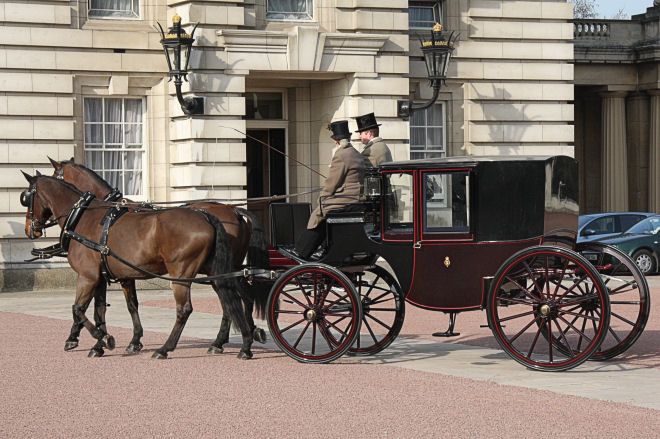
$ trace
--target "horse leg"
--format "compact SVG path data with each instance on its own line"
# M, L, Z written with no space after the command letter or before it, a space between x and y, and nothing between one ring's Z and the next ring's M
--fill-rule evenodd
M136 292L134 280L126 280L120 282L123 290L128 310L131 316L133 324L133 337L130 343L126 348L126 352L132 354L140 352L143 346L141 339L143 335L143 327L142 327L138 311L138 307L139 305Z
M245 299L243 300L245 312L244 313L251 332L254 340L262 344L266 343L266 333L262 328L256 327L253 318L253 314L254 302L251 300Z
M99 282L94 289L94 315L95 325L98 330L107 335L107 329L105 319L107 305L106 301L107 293L107 286L105 282ZM90 358L91 357L103 356L104 352L103 348L106 347L112 351L115 347L114 337L108 335L107 338L98 341L89 353Z
M92 349L89 354L90 357L103 356L103 348L114 349L115 344L114 337L108 335L104 329L98 328L86 317L85 312L91 300L93 291L94 293L98 286L99 279L91 279L83 278L79 275L76 288L76 299L72 308L74 319L74 324L77 323L85 327L98 342Z
M171 333L165 344L155 351L151 358L158 359L163 359L167 358L169 352L173 351L176 347L186 323L193 310L190 295L190 283L173 282L174 297L176 302L176 321Z
M71 331L69 336L65 342L64 350L69 351L74 349L78 346L80 333L83 328L83 324L81 319L79 318L74 306L72 307L73 321ZM89 301L82 309L83 313L85 312L89 303Z
M208 354L221 354L223 351L223 345L229 341L229 333L231 321L228 315L223 300L220 301L223 312L220 328L217 336L215 340L212 344L207 351Z

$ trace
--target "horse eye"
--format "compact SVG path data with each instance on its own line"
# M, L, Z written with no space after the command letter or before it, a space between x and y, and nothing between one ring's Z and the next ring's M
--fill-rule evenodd
M31 194L30 192L26 190L27 191L23 191L20 196L20 201L21 205L25 207L29 207L30 206L30 202Z

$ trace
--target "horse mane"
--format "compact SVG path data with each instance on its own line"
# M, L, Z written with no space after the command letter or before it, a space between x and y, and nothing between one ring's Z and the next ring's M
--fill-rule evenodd
M73 191L79 195L83 195L83 192L75 186L65 181L51 176L45 175L37 175L37 180L41 179L45 179L53 181Z
M61 164L62 166L69 165L87 172L100 183L109 189L113 189L107 181L105 180L93 170L81 164L76 163L70 160L62 161Z

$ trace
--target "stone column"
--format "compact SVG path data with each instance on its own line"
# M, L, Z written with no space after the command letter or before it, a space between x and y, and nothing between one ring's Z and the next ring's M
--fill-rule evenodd
M649 123L650 127L649 144L649 204L648 208L650 212L660 213L660 90L653 90L648 92L651 96L650 107L650 116Z
M626 92L603 93L602 120L602 147L601 151L602 169L601 208L603 212L616 211L628 211L628 187L626 121L625 100Z

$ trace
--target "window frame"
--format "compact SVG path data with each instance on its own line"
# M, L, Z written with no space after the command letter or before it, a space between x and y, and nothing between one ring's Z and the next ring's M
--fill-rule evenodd
M423 114L425 115L425 121L424 125L413 125L414 120L414 116L410 118L409 127L410 149L409 153L411 159L437 158L446 157L447 153L447 105L445 101L439 101L428 109L423 110ZM428 141L429 137L429 129L435 129L440 127L442 130L442 142L440 150L430 149ZM435 106L442 106L441 112L442 126L430 125L428 123L428 110ZM418 129L421 128L425 128L424 139L425 143L423 149L415 148L412 142L413 138L413 129ZM414 156L414 154L419 154L422 156Z
M92 0L87 0L86 4L87 6L87 18L95 20L141 20L141 0L130 0L132 6L130 11L107 9L92 9ZM102 15L93 13L93 11L113 11L114 15Z
M421 226L422 236L423 240L433 239L437 239L439 235L448 235L446 234L465 236L469 235L471 230L471 206L472 170L468 168L460 168L456 169L442 169L426 170L422 171L420 177L421 201L420 205L422 222ZM431 227L428 225L429 211L429 199L426 182L429 176L441 176L444 181L444 185L442 188L445 194L441 201L435 203L440 203L439 208L449 210L451 215L452 222L452 226L437 226ZM454 194L454 190L450 189L454 183L453 178L450 185L448 176L454 177L454 175L462 175L465 183L464 197L465 225L461 226L457 226L453 225L454 219L454 200L449 202L448 197L449 193Z
M422 29L427 30L433 27L437 23L443 24L442 15L443 6L442 1L409 1L407 12L409 17L408 20L409 29L422 30ZM433 12L433 23L417 21L418 20L412 21L410 15L410 10L415 8L424 9L431 9ZM414 25L414 23L419 23L418 25Z
M305 0L306 6L306 12L287 12L269 11L269 5L271 1L277 1L275 0L266 0L265 15L266 21L306 21L304 22L314 21L314 0ZM289 16L294 14L294 17Z
M104 173L108 171L119 171L122 175L122 184L119 188L123 195L137 201L147 201L147 195L148 164L147 159L147 131L146 98L141 96L83 96L82 111L82 138L83 160L86 166L98 174L112 186L110 182L106 179ZM141 120L137 123L141 128L140 142L127 142L125 127L125 104L127 100L141 101ZM124 154L121 155L121 168L113 169L105 167L105 152L118 152L122 153L133 152L141 152L141 169L128 169L125 165ZM120 125L123 134L120 148L107 148L106 129L107 125ZM101 100L102 113L102 121L89 121L85 119L85 104L86 100ZM105 109L107 100L121 100L121 122L106 122ZM140 191L139 195L125 192L126 186L125 173L139 171L141 174ZM87 138L87 126L100 124L102 125L101 136L101 142L89 142ZM87 152L100 152L102 159L101 169L95 169L87 159ZM137 148L128 148L128 145L141 145Z

